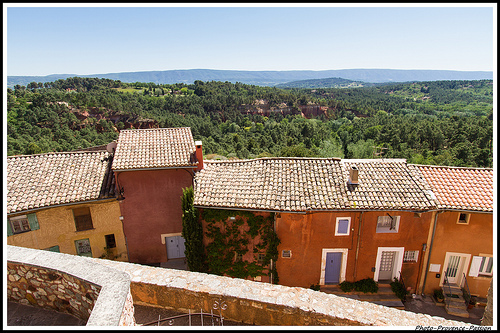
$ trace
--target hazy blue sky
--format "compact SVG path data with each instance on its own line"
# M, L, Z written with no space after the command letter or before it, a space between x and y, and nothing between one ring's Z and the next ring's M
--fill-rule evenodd
M319 70L365 68L492 71L496 60L496 5L459 4L454 7L429 7L433 4L416 4L420 7L349 7L333 7L329 4L309 5L314 7L245 7L241 4L232 5L238 7L186 7L190 4L178 4L183 7L74 7L78 4L67 4L71 7L12 7L20 4L4 5L4 38L4 67L9 75L89 74L180 69L269 70ZM300 6L292 3L287 6Z

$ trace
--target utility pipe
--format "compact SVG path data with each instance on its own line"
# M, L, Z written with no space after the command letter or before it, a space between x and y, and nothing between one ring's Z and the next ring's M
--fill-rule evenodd
M438 211L435 215L434 224L431 239L430 245L428 251L428 255L425 273L424 275L424 279L422 287L422 295L424 294L425 286L428 272L430 264L431 255L434 237L437 223L438 215L442 213L444 211Z
M360 243L360 239L362 223L363 210L360 214L359 221L358 232L357 243L355 259L354 274L353 279L356 280L357 266L358 258Z

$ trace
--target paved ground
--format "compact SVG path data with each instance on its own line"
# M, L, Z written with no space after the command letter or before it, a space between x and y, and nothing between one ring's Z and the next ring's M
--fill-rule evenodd
M438 306L435 304L430 296L423 297L417 294L416 298L410 298L404 303L406 311L428 314L432 316L436 316L451 320L453 320L479 325L483 316L485 308L481 306L477 306L469 310L469 318L465 318L448 314L443 306Z
M8 301L7 304L7 326L85 326L87 322L71 315L62 313L54 310L50 310L29 305L24 305L16 302Z

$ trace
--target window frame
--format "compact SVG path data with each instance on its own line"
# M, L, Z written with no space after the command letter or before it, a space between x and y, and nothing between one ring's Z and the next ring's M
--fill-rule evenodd
M351 217L337 217L336 219L335 232L335 236L348 236L350 235L351 223ZM338 229L339 225L339 221L343 221L341 220L347 220L348 222L347 229L347 233L339 233Z
M89 237L84 239L74 240L76 241L74 241L77 254L77 255L81 256L92 257L92 250ZM88 246L90 251L88 252L80 252L79 249L78 242L83 242L86 241L88 242Z
M410 251L404 251L403 262L418 262L419 252L419 250L414 250Z
M10 225L11 230L13 235L18 234L19 234L31 231L31 226L27 215L18 215L20 216L10 217L8 218L8 222Z
M282 258L286 258L288 259L292 257L292 251L290 250L282 250L281 256ZM285 257L285 252L288 252L288 255L286 256Z
M74 208L72 209L73 217L75 224L75 226L76 232L85 231L94 229L91 211L90 207L81 207L79 208ZM81 214L81 211L85 211L83 210L88 210L88 214ZM76 214L75 216L75 211L80 211L77 216ZM88 216L88 220L84 221L83 218L84 218ZM88 226L90 221L90 229Z
M493 276L493 257L491 256L480 256L483 258L479 268L478 275L481 276L486 276L490 277ZM488 266L490 261L491 261L491 265L490 272L487 272L486 270Z
M460 225L468 225L470 220L471 214L469 213L461 213L459 212L458 214L457 221L456 223ZM461 220L460 218L462 214L465 215L465 220ZM460 221L464 221L465 222L460 222Z
M391 216L387 214L388 215L382 215L377 217L376 232L377 233L399 233L400 221L401 216ZM390 228L386 230L387 226L379 227L379 223L384 223L386 222L380 221L381 218L385 218L385 219L393 217L390 223L392 226L392 222L396 219L395 226L393 230L389 229L392 227L388 227Z
M107 234L109 235L105 235L106 248L110 249L112 248L116 248L116 239L114 234ZM110 244L111 242L113 246L109 246ZM108 239L111 239L112 237L112 242Z

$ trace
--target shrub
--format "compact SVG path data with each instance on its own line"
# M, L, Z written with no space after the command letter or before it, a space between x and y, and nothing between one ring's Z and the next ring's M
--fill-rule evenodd
M405 296L409 293L401 282L398 281L397 278L394 278L394 281L390 283L391 289L396 295L396 296L402 300L405 300Z
M354 283L346 281L343 281L343 282L339 284L340 289L344 292L349 292L353 290L354 288Z
M369 278L361 280L355 282L351 282L345 281L339 284L340 289L345 292L349 292L353 290L365 293L371 292L372 293L376 293L378 290L378 285L373 279Z
M316 284L312 284L310 287L310 289L317 291L320 291L320 285Z

